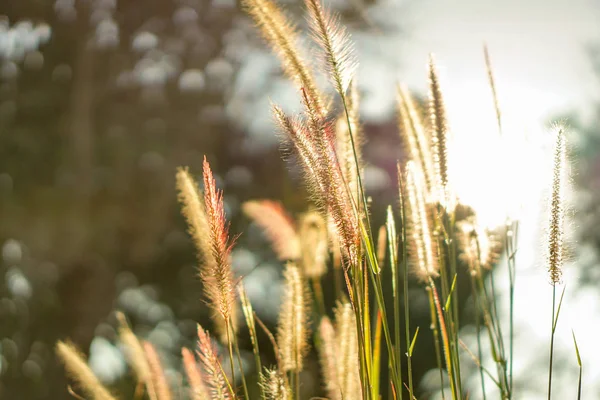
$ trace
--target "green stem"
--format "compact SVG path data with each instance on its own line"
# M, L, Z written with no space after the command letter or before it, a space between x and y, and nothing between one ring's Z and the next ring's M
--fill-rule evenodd
M555 325L556 327L555 320L555 307L556 291L556 287L557 286L553 285L552 311L552 322L550 352L549 367L548 390L548 400L552 399L551 398L552 378L553 364L553 351L554 343Z

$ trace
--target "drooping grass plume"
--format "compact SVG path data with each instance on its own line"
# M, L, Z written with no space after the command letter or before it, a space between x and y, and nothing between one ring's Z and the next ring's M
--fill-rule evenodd
M302 275L298 267L292 263L288 263L284 272L284 277L285 281L283 294L283 298L280 310L277 334L277 344L280 351L280 355L282 363L282 368L284 372L291 371L298 372L303 369L303 360L308 350L308 338L309 334L308 319L308 297Z
M263 390L264 400L292 400L293 396L288 384L283 374L276 369L271 369L267 368L260 376L260 384Z
M277 106L272 107L277 122L281 130L291 141L303 167L307 186L315 201L323 213L330 216L342 248L349 264L357 263L358 257L358 250L360 242L360 234L358 222L350 194L347 190L336 152L334 131L329 123L324 119L320 117L307 97L303 96L306 117L305 121L290 118Z
M333 325L328 317L322 317L319 327L319 337L321 341L319 349L319 358L321 366L322 375L328 397L331 400L341 400L341 392L338 379L337 368L338 359L336 333Z
M435 242L432 238L432 232L430 226L425 200L424 187L424 180L420 171L414 162L409 161L406 166L406 182L405 193L403 197L406 201L407 246L408 248L409 261L412 266L415 275L421 282L428 282L429 278L438 276L438 263L435 250Z
M460 258L464 260L468 265L469 271L472 276L478 276L482 273L482 268L489 269L497 259L498 253L496 249L497 244L493 239L490 233L478 225L475 218L471 217L457 224L458 232L458 239L460 247L462 251Z
M342 398L346 400L358 400L362 397L361 392L359 361L358 340L357 336L355 314L350 303L339 303L335 311L337 354L336 359L337 374L338 382Z
M100 382L90 369L83 357L72 344L59 341L56 346L56 353L63 363L70 376L77 382L77 386L85 393L86 397L95 400L116 400L104 386Z
M271 242L274 250L280 260L296 260L300 258L301 254L301 248L296 228L293 221L278 202L267 200L261 200L259 201L249 201L244 203L242 207L244 213L262 228Z
M253 18L255 22L258 26L263 36L280 59L285 73L295 84L298 89L306 91L311 103L315 105L319 115L324 116L327 114L325 103L315 83L315 80L307 62L301 57L298 44L299 42L297 33L294 24L286 17L284 13L276 3L270 0L244 0L243 3L247 11Z
M194 354L188 348L182 348L182 357L184 368L189 384L189 397L193 400L203 400L209 398L207 390L203 381L202 375L195 358Z
M299 234L301 245L301 262L303 273L306 278L319 278L327 272L328 250L328 243L326 222L322 215L317 212L312 211L305 214L300 217L299 226Z
M125 356L127 361L133 370L138 381L144 384L149 398L152 400L157 400L157 396L154 382L152 378L151 370L146 357L144 349L137 337L131 330L128 325L125 317L121 312L117 313L117 318L119 321L119 337L125 348Z
M152 344L144 340L143 346L145 354L150 370L151 376L156 392L157 400L171 400L172 398L171 393L160 358L156 350Z
M448 163L448 143L449 129L447 121L446 112L438 75L433 55L430 55L428 66L429 86L429 113L431 129L431 138L433 167L435 179L434 183L436 200L448 211L452 211L453 203L453 199L450 190Z
M198 356L203 367L205 383L211 399L218 400L229 400L234 398L233 394L233 390L229 384L214 346L208 333L198 324Z
M343 97L353 77L358 64L353 50L353 46L349 36L344 26L340 24L339 17L335 16L325 9L319 0L305 0L305 1L314 38L321 48L321 55L323 63L328 73L337 92Z
M554 150L553 166L553 177L551 189L550 210L550 217L547 235L547 267L551 283L554 285L561 282L564 251L564 230L565 208L565 193L567 174L567 164L565 135L563 126L555 126L556 138Z
M400 135L411 159L416 162L422 171L424 176L427 193L432 191L435 179L433 168L433 157L431 151L431 147L421 117L414 104L414 101L406 86L402 84L398 86L397 93L397 101Z

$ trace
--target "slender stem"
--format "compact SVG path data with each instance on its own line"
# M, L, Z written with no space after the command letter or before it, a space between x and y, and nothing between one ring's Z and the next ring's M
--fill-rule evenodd
M231 386L235 388L235 371L234 364L233 351L233 347L231 335L231 328L230 319L225 320L227 335L229 353L229 357L231 372L231 382L232 382Z
M246 400L250 400L248 389L244 372L242 360L236 335L233 335L234 347L236 354L237 359L240 370L242 382L243 389Z
M322 288L320 280L321 279L317 277L312 279L312 284L315 297L315 300L319 314L322 316L326 315L325 307L324 302L324 297Z
M445 358L453 399L457 400L461 399L461 394L457 390L453 368L453 363L451 359L451 355L450 342L443 312L440 303L438 294L432 279L429 277L429 282L433 295L434 303L437 311L439 324L441 332Z
M444 382L442 365L440 348L439 341L439 332L437 327L438 325L437 321L435 305L432 291L431 287L427 286L426 289L428 295L430 307L431 324L431 328L433 331L434 339L434 343L436 358L437 366L440 373L440 387L442 395L442 400L445 400L445 396L443 388L444 386Z
M555 307L556 291L556 287L554 284L553 286L552 312L551 338L550 351L549 367L548 390L548 400L552 399L551 398L552 376L553 366L553 349L554 345L555 321Z
M475 282L475 278L473 276L471 277L472 289L474 298L475 308L475 317L476 323L477 341L479 364L480 377L483 397L484 400L486 399L486 395L483 366L482 363L482 353L480 333L481 331L481 325L479 313L479 308L481 305Z

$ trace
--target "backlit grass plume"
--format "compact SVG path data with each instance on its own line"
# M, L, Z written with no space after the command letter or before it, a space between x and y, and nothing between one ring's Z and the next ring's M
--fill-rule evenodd
M265 369L260 378L260 384L263 390L264 396L264 400L292 400L293 396L284 375L276 369Z
M360 380L358 344L355 314L350 303L339 303L335 311L336 333L336 363L338 384L342 399L349 400L358 400L362 398Z
M234 399L235 397L229 384L214 346L208 333L198 324L197 334L198 332L198 356L203 367L205 384L211 400L227 400Z
M331 400L341 400L341 392L337 372L338 358L336 335L336 333L333 325L328 317L323 317L321 320L318 331L320 340L319 357L322 375L328 397Z
M458 229L458 239L462 253L461 257L467 264L471 275L476 276L481 274L483 268L490 269L497 256L496 244L490 233L477 224L475 218L471 218L462 221L457 225Z
M360 198L358 176L362 173L361 169L363 164L362 159L361 149L364 139L358 116L359 96L356 80L353 80L350 87L349 95L347 96L348 106L348 115L344 112L338 117L335 125L336 139L336 151L342 171L343 176L352 196L353 202L360 205Z
M77 382L77 387L83 391L87 398L94 400L116 400L104 386L100 382L96 376L95 376L82 356L71 343L58 342L56 346L56 352L58 356L62 361L68 374Z
M421 117L414 104L414 100L405 85L399 85L397 91L397 102L400 133L404 145L409 156L420 168L423 173L427 193L431 193L435 179L433 171L431 146L424 127Z
M209 398L208 395L207 389L203 381L202 375L193 353L188 348L182 348L182 357L184 369L188 380L189 388L189 397L193 400L203 400Z
M147 342L143 342L143 346L148 364L150 369L151 377L156 393L157 400L171 400L172 398L171 391L168 384L160 358L156 350L152 344L146 341Z
M285 211L280 203L268 200L261 200L259 201L249 201L244 203L242 207L245 214L249 217L260 227L264 230L268 238L271 242L274 250L280 260L296 260L300 258L301 254L301 247L300 243L294 222Z
M299 226L299 234L302 252L301 260L302 270L306 278L319 278L327 272L328 250L327 225L325 220L321 214L313 211L305 214L300 217Z
M331 125L324 119L319 116L307 97L303 95L303 101L305 108L305 121L288 117L278 106L273 106L273 111L277 122L281 130L291 141L298 156L305 173L305 180L309 190L323 213L330 216L341 246L349 264L355 264L358 260L358 250L360 242L360 234L358 222L350 193L346 189L342 171L337 156L335 145L335 136Z
M127 323L125 316L121 312L117 313L117 318L119 321L119 338L124 346L124 351L126 359L136 376L137 380L145 386L148 396L152 400L156 400L157 396L155 388L155 384L152 378L151 370L142 345L136 335L132 332Z
M551 283L554 285L560 283L562 274L562 267L564 252L564 229L565 207L565 193L567 174L566 144L565 140L564 127L558 125L555 129L556 135L554 150L553 166L553 177L551 190L550 207L550 217L547 236L547 267L549 274Z
M420 281L427 283L430 277L437 277L438 262L435 249L435 242L432 237L432 233L425 200L425 193L424 180L421 172L413 161L409 161L406 166L405 192L404 199L406 199L406 223L409 260L415 274Z
M279 317L279 323L277 331L277 344L281 354L282 368L285 372L289 371L298 372L303 369L304 357L308 349L308 338L309 332L308 321L308 309L307 305L308 299L306 288L299 268L294 263L288 263L284 272L285 283Z
M321 55L325 68L332 80L334 86L336 90L340 95L344 95L352 79L357 67L357 61L354 54L353 47L345 27L340 24L339 19L324 8L320 0L304 0L308 11L313 36L321 48Z
M448 163L448 139L449 131L445 106L443 98L438 75L433 55L430 55L428 66L429 86L429 115L430 121L433 168L435 179L434 183L435 187L436 200L448 211L452 211L453 203L453 199L450 190Z
M295 84L298 89L306 91L307 95L315 106L320 116L325 116L327 112L323 99L315 83L315 81L307 62L301 56L298 47L299 40L294 24L288 19L280 8L274 1L268 0L244 0L243 3L247 11L253 18L263 36L280 59L285 73Z

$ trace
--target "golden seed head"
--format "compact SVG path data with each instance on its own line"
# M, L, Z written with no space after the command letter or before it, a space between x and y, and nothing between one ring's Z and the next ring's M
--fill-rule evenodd
M300 218L299 227L299 234L301 246L302 262L302 266L305 277L310 278L319 278L327 272L328 250L327 225L325 219L317 212L312 211L305 214Z
M303 368L303 359L308 349L308 338L309 334L308 323L308 309L307 304L308 298L300 270L294 263L288 263L284 272L284 277L285 281L277 334L277 344L281 354L282 368L285 372L289 371L300 372Z

